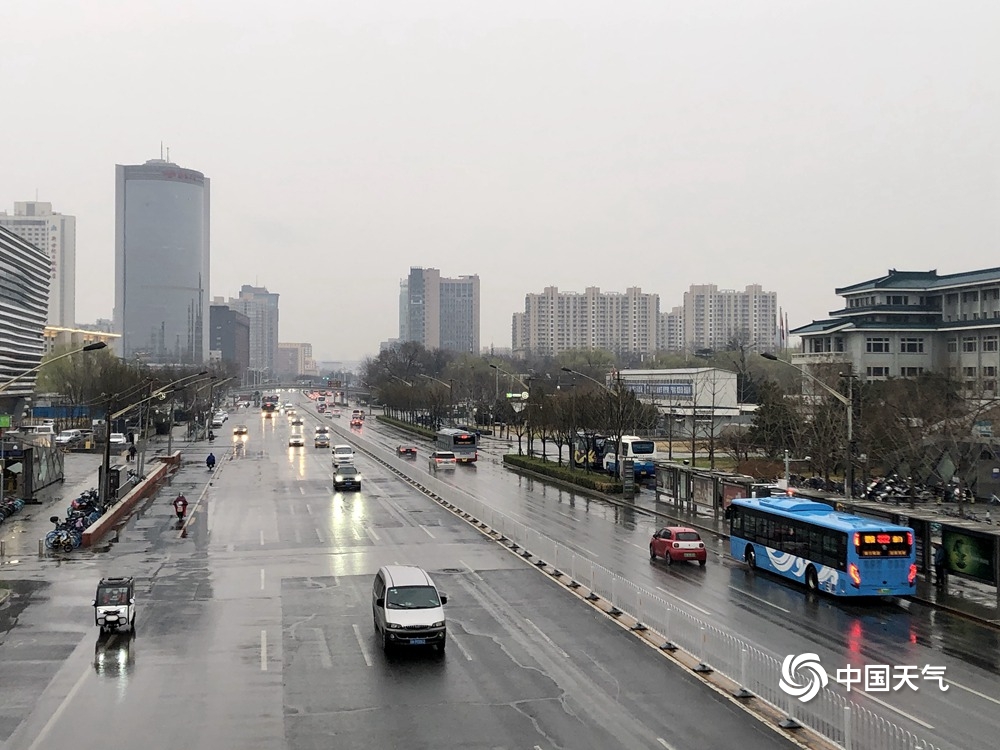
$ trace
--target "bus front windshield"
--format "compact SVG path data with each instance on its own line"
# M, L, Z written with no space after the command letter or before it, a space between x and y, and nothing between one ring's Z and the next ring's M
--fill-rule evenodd
M632 453L636 455L649 455L655 452L654 442L650 441L635 441L631 443Z

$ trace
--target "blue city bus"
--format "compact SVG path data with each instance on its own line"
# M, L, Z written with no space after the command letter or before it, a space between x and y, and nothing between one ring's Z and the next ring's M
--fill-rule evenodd
M839 512L829 505L786 495L753 499L734 499L727 511L730 524L730 554L736 559L745 561L750 568L763 570L804 583L809 590L826 592L838 596L906 596L915 593L917 571L913 529Z

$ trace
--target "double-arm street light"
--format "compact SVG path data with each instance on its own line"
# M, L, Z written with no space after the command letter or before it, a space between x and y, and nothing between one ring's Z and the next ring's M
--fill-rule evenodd
M847 444L845 454L845 468L844 493L847 498L853 497L853 380L853 374L848 374L848 396L845 396L835 389L828 385L804 368L782 359L771 353L762 353L761 356L766 359L784 364L796 370L819 386L841 403L846 406L846 436Z
M449 389L449 419L453 419L454 401L454 379L451 379L447 382L425 374L419 373L418 376L438 383L443 385Z

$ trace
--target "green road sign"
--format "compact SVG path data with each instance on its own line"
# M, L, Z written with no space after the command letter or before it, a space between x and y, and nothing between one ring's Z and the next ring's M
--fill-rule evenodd
M0 417L0 429L5 429L11 427L11 415L2 414Z

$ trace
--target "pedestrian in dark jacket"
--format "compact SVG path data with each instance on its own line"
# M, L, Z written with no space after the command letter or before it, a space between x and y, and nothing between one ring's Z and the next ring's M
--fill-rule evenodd
M935 582L938 587L944 587L946 580L946 557L943 545L940 544L935 547L934 556Z

